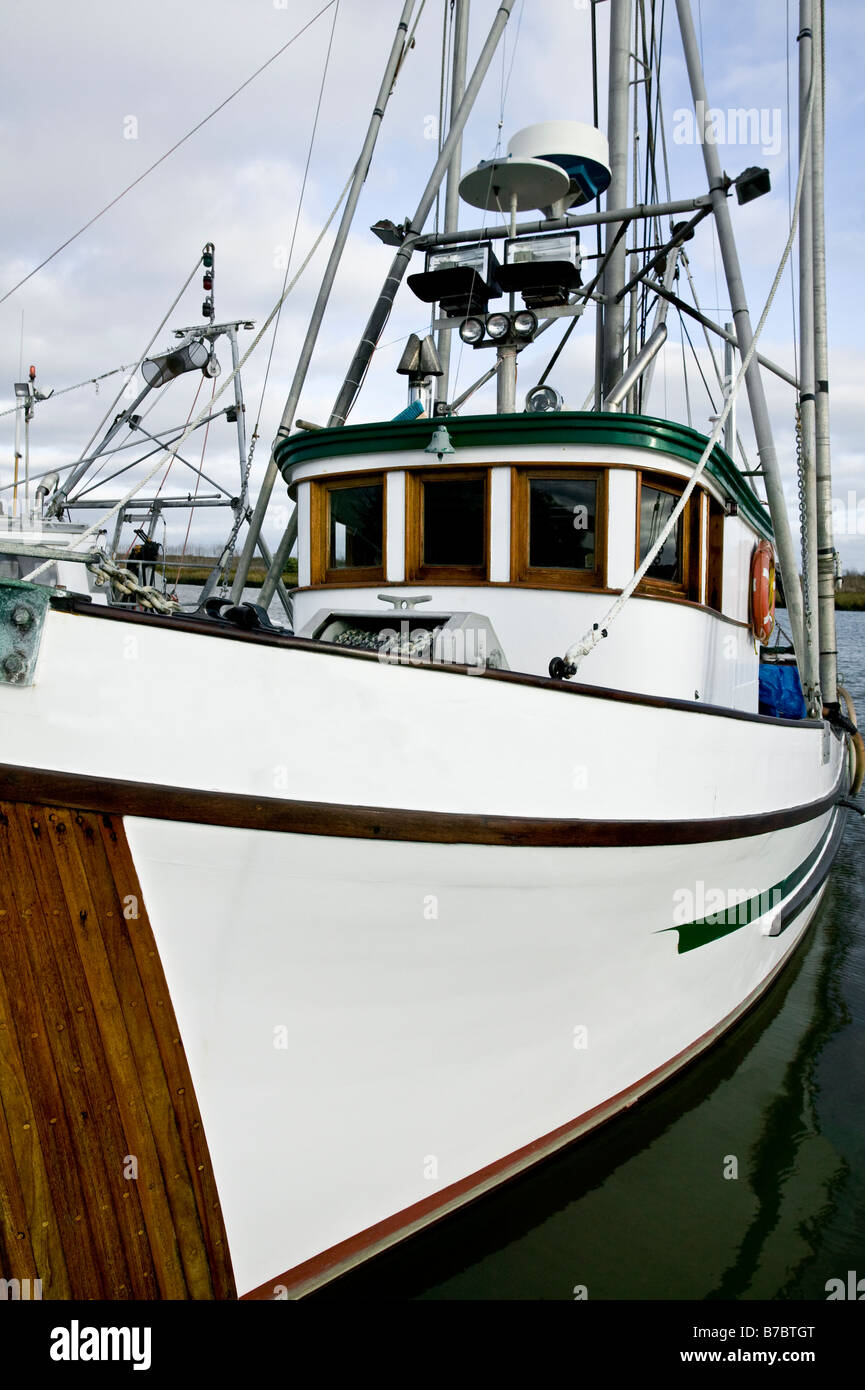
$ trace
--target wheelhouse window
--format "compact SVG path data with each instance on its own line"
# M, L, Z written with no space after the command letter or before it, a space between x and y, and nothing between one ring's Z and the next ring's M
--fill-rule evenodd
M701 506L700 493L695 490L639 586L649 592L663 593L699 601L700 587L700 526ZM639 491L639 519L637 563L641 564L664 530L682 494L683 484L677 480L663 479L653 475L641 475Z
M488 566L488 472L463 472L450 469L409 475L407 482L407 574L408 578L458 582L478 582L486 579Z
M552 469L517 470L514 480L514 531L512 548L514 580L558 587L603 587L606 498L605 476L601 471Z
M317 484L313 489L311 514L313 567L312 583L350 583L377 582L384 579L385 504L383 478L378 475L351 478Z

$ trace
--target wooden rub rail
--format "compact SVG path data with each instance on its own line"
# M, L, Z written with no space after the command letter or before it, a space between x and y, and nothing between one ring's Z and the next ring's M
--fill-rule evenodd
M228 1246L202 1123L166 982L120 817L0 800L0 1279L40 1280L44 1299L203 1299L236 1297Z

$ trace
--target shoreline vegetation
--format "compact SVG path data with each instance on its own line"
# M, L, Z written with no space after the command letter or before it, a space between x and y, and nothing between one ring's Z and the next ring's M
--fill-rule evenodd
M218 560L218 556L188 555L182 559L179 555L165 555L164 566L167 580L171 583L204 584ZM247 583L250 588L260 587L266 575L266 567L259 557L251 564ZM297 560L289 559L283 571L283 580L286 586L294 587L297 583ZM237 565L237 556L234 556L227 567L226 576L229 581L233 581Z
M184 557L168 554L164 561L166 576L172 583L204 584L219 557L199 554L188 554ZM835 595L835 608L839 611L865 611L865 574L852 572L845 574ZM264 562L257 558L250 567L248 582L249 588L259 588L264 581L266 570ZM283 571L283 581L287 587L295 587L297 583L297 563L295 559L289 559ZM227 570L228 580L232 580L236 571L237 557L233 557ZM784 605L779 597L779 607Z

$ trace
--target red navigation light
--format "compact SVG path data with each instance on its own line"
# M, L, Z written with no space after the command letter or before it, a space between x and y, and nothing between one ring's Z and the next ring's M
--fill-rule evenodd
M211 291L213 287L213 279L211 274L205 274L203 278L203 287L205 291Z
M36 369L34 365L29 366L29 378L32 382L36 377Z

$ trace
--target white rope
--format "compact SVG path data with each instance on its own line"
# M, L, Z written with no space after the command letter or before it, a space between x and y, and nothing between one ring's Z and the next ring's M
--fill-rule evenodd
M169 450L164 451L149 472L114 505L86 530L76 537L67 548L73 550L104 527L150 480L163 466L167 458L174 457L189 436L212 410L212 406L234 380L260 342L285 300L291 292L315 254L345 197L354 175L353 169L338 199L306 257L246 351L220 388L206 404L196 419L186 426L184 432ZM48 561L27 576L29 583L56 562Z
M805 130L801 153L796 193L789 235L763 311L723 409L717 418L712 433L691 477L655 543L649 550L635 573L602 620L585 633L582 639L568 648L564 657L567 679L575 674L581 660L592 652L599 643L608 636L610 628L661 551L683 512L712 453L744 380L782 278L795 239L803 187L805 167L811 140L811 123L815 91L812 79L805 117Z

